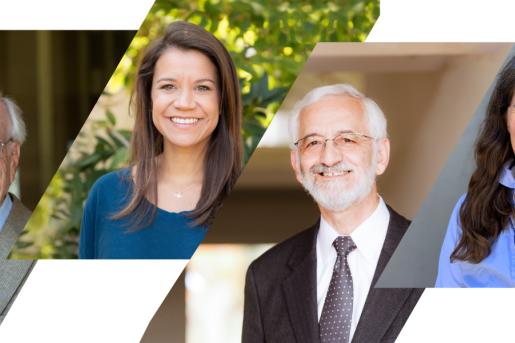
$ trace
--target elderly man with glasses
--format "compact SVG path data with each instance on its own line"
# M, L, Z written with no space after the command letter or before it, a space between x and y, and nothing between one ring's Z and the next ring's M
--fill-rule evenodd
M20 156L20 147L25 139L25 126L19 109L13 101L0 95L0 323L3 321L23 284L29 275L34 265L34 261L26 260L5 260L8 256L17 239L21 233L31 214L16 197L8 192L10 186L14 180Z
M30 211L20 202L18 198L9 192L9 187L14 182L20 156L20 147L25 139L25 126L19 109L13 101L0 95L0 258L6 258L24 227L30 216Z
M292 140L291 163L297 179L315 200L321 213L320 221L310 228L274 247L252 263L247 273L243 330L243 342L394 342L423 291L415 289L375 289L374 285L409 225L409 221L385 204L377 191L376 177L385 171L389 162L390 146L386 128L386 119L378 105L349 85L340 84L317 88L308 93L293 109L290 122Z

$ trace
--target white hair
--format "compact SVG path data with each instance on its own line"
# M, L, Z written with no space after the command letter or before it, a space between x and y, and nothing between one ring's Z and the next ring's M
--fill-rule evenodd
M290 114L289 126L291 142L291 147L294 148L294 143L298 140L299 120L300 114L303 109L316 102L325 96L332 95L345 95L361 99L364 109L364 113L367 117L369 133L375 139L387 138L387 122L384 113L376 103L375 101L365 96L349 84L335 84L316 88L307 93L302 99L295 104Z
M12 99L5 97L0 93L0 101L4 104L11 123L11 129L10 138L17 142L21 144L25 141L26 135L26 129L25 124L22 118L22 114L20 109Z

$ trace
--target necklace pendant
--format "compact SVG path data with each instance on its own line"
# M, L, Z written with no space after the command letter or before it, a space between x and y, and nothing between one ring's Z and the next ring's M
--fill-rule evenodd
M183 195L180 193L178 193L174 192L174 196L177 198L183 198Z

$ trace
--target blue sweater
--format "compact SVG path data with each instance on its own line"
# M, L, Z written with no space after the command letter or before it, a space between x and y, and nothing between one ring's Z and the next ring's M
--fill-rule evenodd
M145 227L134 230L130 224L131 216L118 220L112 220L111 216L121 210L128 202L133 187L133 183L129 175L129 169L124 169L119 171L106 174L97 180L90 192L85 206L81 224L79 254L79 258L95 259L190 259L207 232L207 228L193 225L193 221L186 216L188 212L173 213L158 208L153 221Z

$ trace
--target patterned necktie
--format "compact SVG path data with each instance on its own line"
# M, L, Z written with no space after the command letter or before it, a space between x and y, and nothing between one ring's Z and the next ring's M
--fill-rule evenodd
M352 316L353 304L353 282L351 272L347 260L347 255L357 247L349 236L339 237L335 239L333 245L337 252L337 258L334 267L333 273L325 300L319 323L319 331L321 343L328 343L335 342L342 343L347 343L349 339Z

